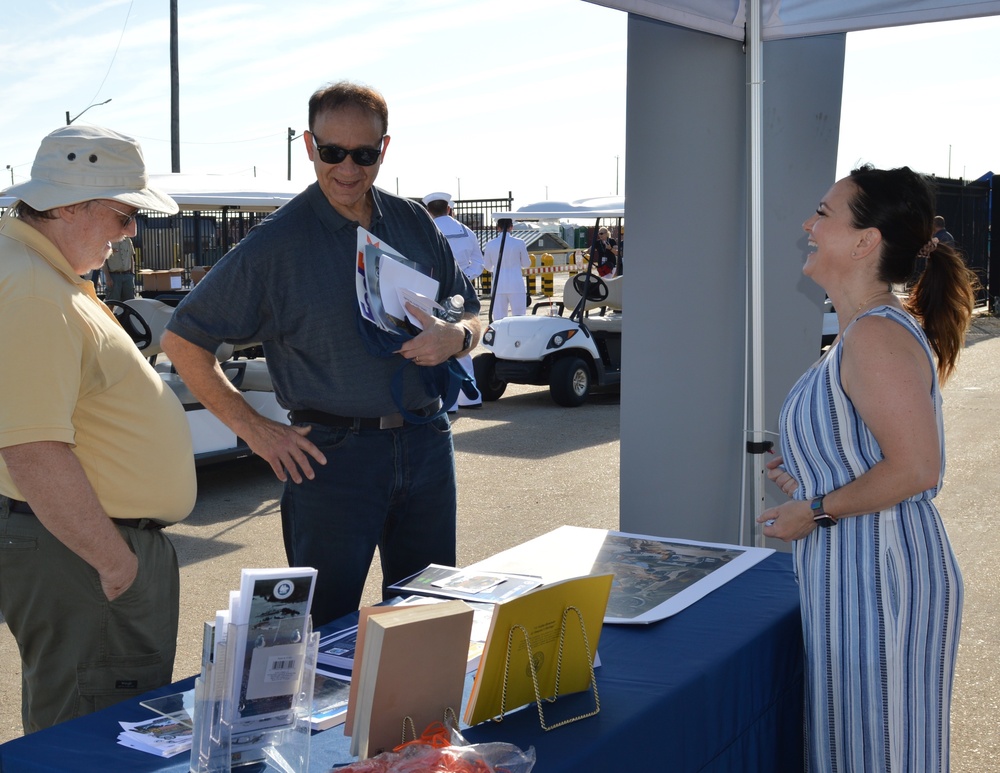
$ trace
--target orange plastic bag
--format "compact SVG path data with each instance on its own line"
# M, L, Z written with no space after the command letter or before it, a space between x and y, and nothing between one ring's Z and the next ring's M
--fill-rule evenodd
M390 752L385 752L372 758L334 769L331 773L530 773L534 765L536 755L532 746L525 753L512 744L496 742L481 744L469 744L456 729L437 722L429 726L419 738L400 745Z

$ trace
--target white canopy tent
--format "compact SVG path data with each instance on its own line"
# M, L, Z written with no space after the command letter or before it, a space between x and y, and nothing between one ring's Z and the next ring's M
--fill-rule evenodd
M690 370L703 357L699 347L733 346L733 340L715 341L689 326L690 306L674 318L654 287L669 291L668 282L689 279L704 286L705 270L692 262L678 266L680 276L652 273L648 259L633 263L629 326L623 361L621 522L626 531L746 543L747 527L765 506L762 446L765 435L765 366L773 381L774 392L784 392L818 351L819 313L816 289L796 284L779 332L797 343L776 369L777 357L765 355L764 214L782 223L793 205L807 216L810 201L816 201L834 179L845 32L863 29L1000 14L1000 2L950 2L931 0L587 0L629 13L628 156L644 160L627 171L626 190L630 203L630 247L633 254L655 245L657 235L670 234L680 255L714 259L685 228L704 234L704 247L714 244L725 249L718 272L738 264L748 267L743 288L730 287L725 300L745 303L745 337L739 351L720 352L743 357L742 434L754 453L736 465L733 457L744 452L718 425L733 421L721 393ZM720 156L731 160L730 172L743 177L743 202L738 211L729 198L718 213L719 201L692 199L692 192L715 191L693 177L724 168L706 154L692 153L705 167L687 158L673 166L656 161L671 138L694 145L721 144ZM666 322L668 336L671 321L680 324L685 340L664 346L667 358L687 363L687 372L644 361ZM649 407L661 396L652 389L664 379L692 378L692 389L664 387L662 411L681 411L694 420L650 419ZM753 485L751 498L740 484L738 505L730 495L728 482L712 479L736 470ZM741 95L732 81L737 48L716 38L745 44ZM673 448L677 429L696 443L695 462ZM732 368L718 367L718 358L707 358L727 383L723 388L735 393ZM734 235L742 234L742 258L731 263ZM718 218L739 219L740 225L716 227L721 235L710 232ZM765 127L775 137L765 163ZM793 253L791 229L778 248ZM768 75L763 54L773 51L775 63ZM647 294L655 303L635 303L632 293ZM810 306L815 307L815 340L810 335ZM776 181L766 194L764 179L770 169ZM651 196L662 198L666 212L645 200ZM732 528L732 505L739 510L738 530ZM794 104L783 90L802 94ZM702 306L720 302L706 294Z
M603 0L587 0L594 4L626 11L651 19L736 40L743 40L745 36L744 24L749 22L749 15L759 13L762 25L759 41L822 35L894 26L994 15L1000 13L997 2L958 0Z

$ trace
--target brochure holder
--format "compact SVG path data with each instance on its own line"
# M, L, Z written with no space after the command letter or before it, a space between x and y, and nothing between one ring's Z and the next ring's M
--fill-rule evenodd
M555 691L552 697L543 698L540 693L535 656L531 647L529 634L524 626L517 624L511 627L508 636L501 702L501 712L495 721L502 721L507 710L507 690L509 679L510 662L513 644L518 633L523 637L528 656L529 668L541 729L546 732L571 723L594 716L600 711L600 704L593 664L594 660L581 611L576 607L571 605L564 609L559 633L556 669ZM579 625L590 673L590 685L594 700L594 710L548 725L545 720L543 702L554 703L559 696L563 657L566 642L567 622L570 612L574 613Z
M279 770L285 773L308 773L312 704L319 634L312 631L311 616L281 619L258 631L245 624L227 626L224 642L216 642L213 658L206 657L202 672L195 682L193 736L189 773L228 773L247 765L257 765L257 770Z

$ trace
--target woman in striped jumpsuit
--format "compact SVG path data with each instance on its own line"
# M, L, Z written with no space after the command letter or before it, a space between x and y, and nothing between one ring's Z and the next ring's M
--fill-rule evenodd
M802 272L826 290L837 311L841 333L824 356L803 375L787 397L780 415L781 456L769 464L769 476L792 499L760 515L766 536L794 541L794 558L800 593L806 660L807 769L812 773L928 773L948 771L950 702L963 599L962 578L934 500L944 474L944 442L939 384L953 372L972 310L974 279L958 252L932 238L934 194L927 180L908 169L880 170L865 166L835 184L803 226L811 249ZM890 289L910 278L917 257L927 257L927 269L903 303Z

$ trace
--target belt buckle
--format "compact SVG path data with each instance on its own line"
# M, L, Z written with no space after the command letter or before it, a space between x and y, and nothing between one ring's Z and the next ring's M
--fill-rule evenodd
M401 413L396 413L379 417L379 426L380 430L393 429L402 427L404 423Z

